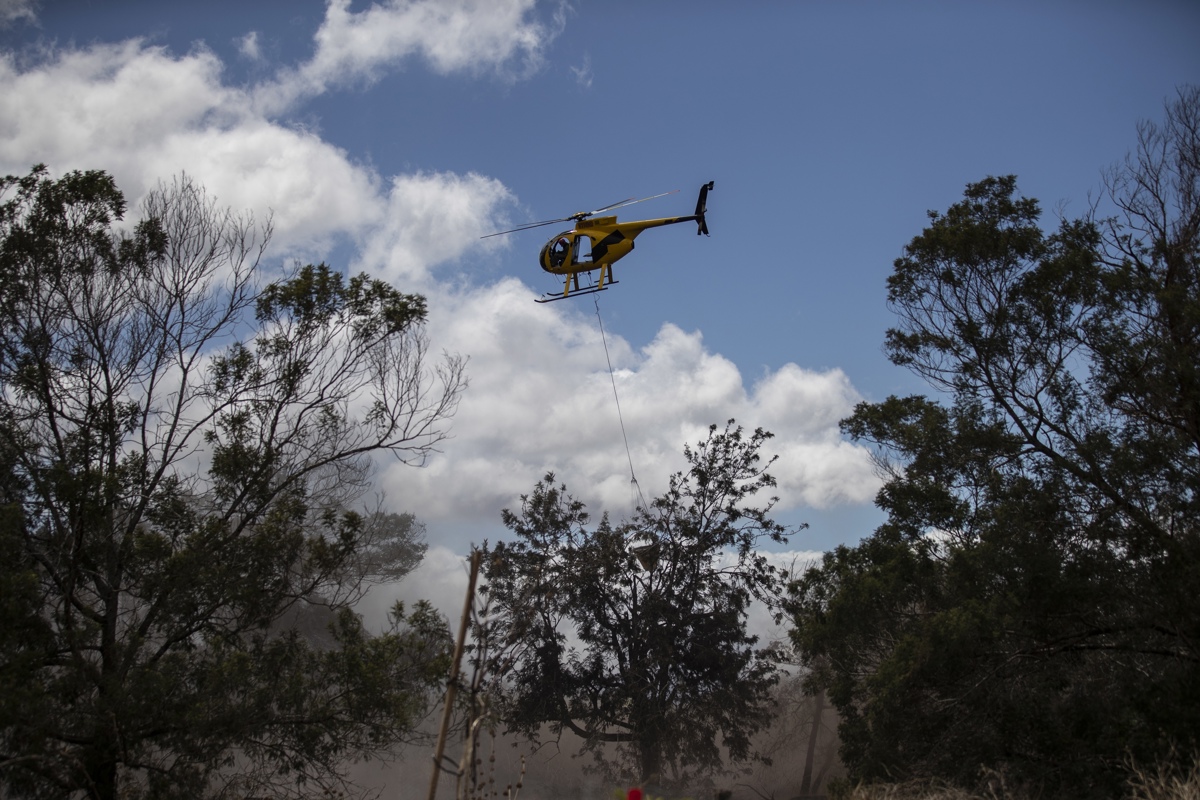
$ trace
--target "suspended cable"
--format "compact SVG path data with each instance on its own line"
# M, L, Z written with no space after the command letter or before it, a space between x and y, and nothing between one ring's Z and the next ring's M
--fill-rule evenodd
M640 508L649 511L635 474L630 448L625 428L613 369L598 304L598 299L593 295L594 303L609 371L621 430L631 474L631 484L636 490Z

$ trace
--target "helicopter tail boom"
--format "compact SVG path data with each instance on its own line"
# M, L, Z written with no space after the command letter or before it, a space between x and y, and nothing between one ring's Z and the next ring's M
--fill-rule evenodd
M709 235L709 231L705 219L707 194L714 186L714 182L711 181L701 186L700 190L695 213L695 217L698 227L697 234Z

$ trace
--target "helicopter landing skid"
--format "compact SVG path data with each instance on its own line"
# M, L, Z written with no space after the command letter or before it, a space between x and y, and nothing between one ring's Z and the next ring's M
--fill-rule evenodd
M608 280L603 287L594 286L584 289L575 290L565 294L560 293L548 294L544 294L542 298L535 298L535 302L542 303L547 303L565 299L572 297L596 293L601 291L605 291L612 285L619 282L615 280Z

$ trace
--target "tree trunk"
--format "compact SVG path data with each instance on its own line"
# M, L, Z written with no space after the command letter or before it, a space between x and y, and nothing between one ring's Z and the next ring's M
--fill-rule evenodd
M115 800L117 796L117 762L113 742L97 742L93 747L86 762L87 774L83 777L87 783L86 789L89 800Z
M639 782L643 788L657 788L661 782L662 760L661 734L655 720L651 719L638 726L636 744L638 751L638 761L640 772Z

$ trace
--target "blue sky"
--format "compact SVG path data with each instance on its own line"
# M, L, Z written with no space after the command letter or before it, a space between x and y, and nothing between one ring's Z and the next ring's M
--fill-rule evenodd
M615 366L636 473L647 495L661 490L684 442L730 417L776 431L782 517L812 525L791 543L802 552L864 537L878 519L870 502L878 483L865 450L841 439L835 423L858 401L925 389L882 357L881 341L891 319L883 297L892 262L926 222L926 209L943 209L986 175L1016 173L1025 194L1039 198L1052 226L1056 208L1083 215L1105 169L1131 149L1140 119L1157 119L1178 85L1200 82L1200 4L1181 0L1020 2L816 2L424 0L375 4L313 1L194 3L0 0L0 171L19 174L41 160L53 169L100 168L113 172L134 205L158 180L186 170L226 204L276 215L270 267L323 258L352 273L365 270L429 295L433 346L470 355L471 384L443 453L423 470L382 463L377 484L389 505L421 516L445 565L483 536L497 537L499 512L551 468L593 507L624 514L631 502L628 469L592 297L541 306L532 299L555 285L536 265L536 254L554 227L482 241L484 233L636 196L681 191L622 211L621 216L689 214L699 185L712 179L708 239L683 226L648 232L618 268L619 286L597 297Z

